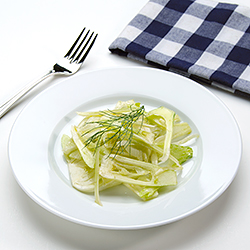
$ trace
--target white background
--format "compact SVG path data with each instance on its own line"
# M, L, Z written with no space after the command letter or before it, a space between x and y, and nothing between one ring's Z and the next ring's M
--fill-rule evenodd
M243 144L243 151L242 158L238 173L234 181L221 197L201 211L178 222L156 228L132 231L114 231L91 228L75 224L62 219L46 211L30 199L21 189L14 178L8 159L8 140L12 125L20 112L35 96L49 85L63 80L59 77L47 81L40 85L28 95L11 111L0 120L0 236L0 249L14 250L45 249L62 250L66 249L81 250L103 249L112 250L126 249L131 250L145 250L176 249L180 250L211 249L229 250L240 249L250 249L249 233L250 217L250 187L249 183L250 177L250 135L249 131L250 123L250 101L236 97L226 92L211 88L208 89L222 100L235 117L241 131ZM48 70L66 51L80 31L85 26L99 33L97 41L80 72L81 73L108 67L135 66L147 67L148 66L111 54L107 48L127 24L147 2L147 0L69 0L37 0L9 1L1 0L0 15L0 67L1 71L0 90L0 102L11 95L14 91ZM228 2L241 4L250 7L250 2L245 0L228 0Z

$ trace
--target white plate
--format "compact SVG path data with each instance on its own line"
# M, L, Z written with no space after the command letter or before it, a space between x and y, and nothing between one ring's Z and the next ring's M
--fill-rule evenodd
M63 218L76 223L94 227L110 229L136 229L153 227L176 221L194 213L205 207L221 195L226 189L235 177L239 165L241 154L241 136L237 125L233 117L226 107L212 94L208 90L192 81L177 75L160 70L136 67L137 68L118 68L101 70L71 77L49 88L40 94L29 103L20 114L13 126L9 141L9 158L16 179L24 191L36 202L49 211ZM117 188L101 192L102 207L96 204L93 196L79 192L71 186L68 175L67 166L63 158L60 145L60 138L63 133L69 133L71 125L79 121L75 111L97 110L113 107L117 101L133 99L144 104L147 109L163 105L176 111L184 121L189 122L194 132L200 134L200 138L194 146L194 158L184 166L184 170L178 178L179 183L176 189L170 192L164 191L155 199L144 203L124 187Z

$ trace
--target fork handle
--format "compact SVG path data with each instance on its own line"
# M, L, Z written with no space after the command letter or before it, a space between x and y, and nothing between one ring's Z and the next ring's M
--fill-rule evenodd
M52 70L46 74L39 78L40 79L35 80L28 84L22 89L15 94L8 100L1 104L0 109L0 118L1 118L13 107L15 103L31 90L36 86L42 81L51 76L55 74L56 73Z

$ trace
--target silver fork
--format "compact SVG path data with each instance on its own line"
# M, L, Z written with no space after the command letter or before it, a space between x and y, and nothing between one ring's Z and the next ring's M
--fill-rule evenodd
M42 81L51 76L56 75L65 75L67 76L75 74L79 69L86 58L92 47L98 35L93 32L88 31L84 28L72 46L66 54L62 59L62 60L55 64L52 69L46 74L37 80L34 81L25 86L25 87L14 95L0 106L0 118L2 118L13 106L17 101L37 85Z

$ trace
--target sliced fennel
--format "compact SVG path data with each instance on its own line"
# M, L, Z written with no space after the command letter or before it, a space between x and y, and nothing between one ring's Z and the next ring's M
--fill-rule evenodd
M193 157L193 148L186 146L181 146L182 142L186 142L190 139L197 138L197 135L191 135L192 130L187 122L182 122L179 116L175 112L164 107L160 107L147 112L144 107L132 100L125 102L119 101L113 110L107 110L95 112L78 112L78 115L82 116L82 120L77 126L73 126L71 130L71 137L67 135L63 135L61 140L63 153L68 166L72 186L78 190L86 193L93 192L95 196L95 203L102 205L99 194L100 191L119 185L125 185L144 201L156 198L159 194L159 189L166 186L173 187L177 186L177 172L182 170L182 164Z
M175 115L174 111L167 109L164 107L160 107L158 108L153 110L149 112L147 118L152 121L154 121L155 117L159 117L164 119L164 124L166 132L165 133L164 137L163 150L163 154L159 160L163 162L168 160L170 152L170 146L172 138L173 130L174 117Z

